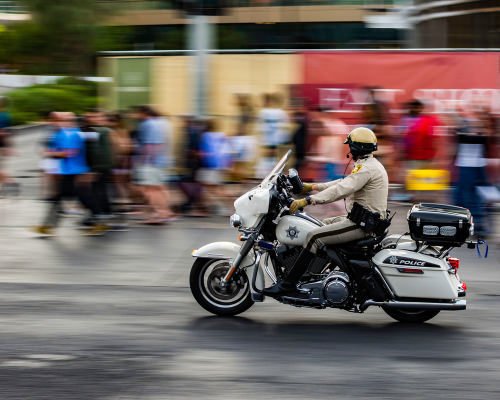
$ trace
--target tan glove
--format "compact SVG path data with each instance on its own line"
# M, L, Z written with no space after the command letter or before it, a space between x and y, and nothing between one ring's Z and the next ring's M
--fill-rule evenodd
M305 199L296 199L298 200L294 200L289 207L289 210L290 214L294 214L299 210L297 209L303 208L308 205L307 200Z
M313 184L309 183L303 183L303 188L301 192L301 194L306 194L312 191L313 191Z

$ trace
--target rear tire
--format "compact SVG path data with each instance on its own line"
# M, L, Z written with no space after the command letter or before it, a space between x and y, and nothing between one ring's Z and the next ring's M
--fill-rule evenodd
M206 310L216 315L223 316L235 316L249 309L254 303L251 297L250 287L250 283L247 276L243 271L237 275L233 276L226 290L222 290L219 284L220 280L226 273L230 266L229 260L220 259L212 259L198 258L193 264L190 275L190 287L193 295L197 302Z
M427 321L435 317L441 310L411 310L395 309L383 308L387 315L400 322L407 323L422 323Z

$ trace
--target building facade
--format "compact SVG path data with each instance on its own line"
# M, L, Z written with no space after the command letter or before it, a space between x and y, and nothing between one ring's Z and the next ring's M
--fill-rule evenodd
M400 48L404 46L405 34L403 30L391 27L373 28L366 25L366 18L372 15L389 12L403 4L408 4L407 0L241 0L211 1L205 0L203 4L217 5L224 4L228 6L219 15L211 16L210 20L216 27L216 49L285 49L338 48ZM180 1L147 1L123 0L115 1L117 13L107 21L107 34L113 36L128 35L129 50L164 49L180 49L185 48L186 27L191 19L174 7Z
M416 0L412 18L414 26L413 46L421 48L500 48L500 2L496 0L441 0L437 1L427 0Z

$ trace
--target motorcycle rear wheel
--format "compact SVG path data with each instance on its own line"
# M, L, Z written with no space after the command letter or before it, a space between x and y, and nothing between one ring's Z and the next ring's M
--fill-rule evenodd
M385 313L394 319L400 322L407 323L422 323L427 321L435 317L441 310L408 310L388 308L384 308Z
M235 316L249 309L254 303L251 297L250 288L250 283L246 274L242 272L232 278L227 287L223 289L219 284L222 278L227 272L230 266L229 260L221 259L212 259L198 258L193 264L190 275L190 286L193 296L201 307L213 314L221 316Z

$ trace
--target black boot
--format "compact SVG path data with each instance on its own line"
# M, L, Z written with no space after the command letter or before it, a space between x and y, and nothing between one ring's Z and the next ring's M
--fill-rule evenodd
M271 287L263 289L263 294L272 297L278 297L286 295L302 295L304 294L297 289L296 285L300 278L306 271L314 255L306 249L302 249L294 264L291 268L287 276L282 280L278 280L278 282Z

